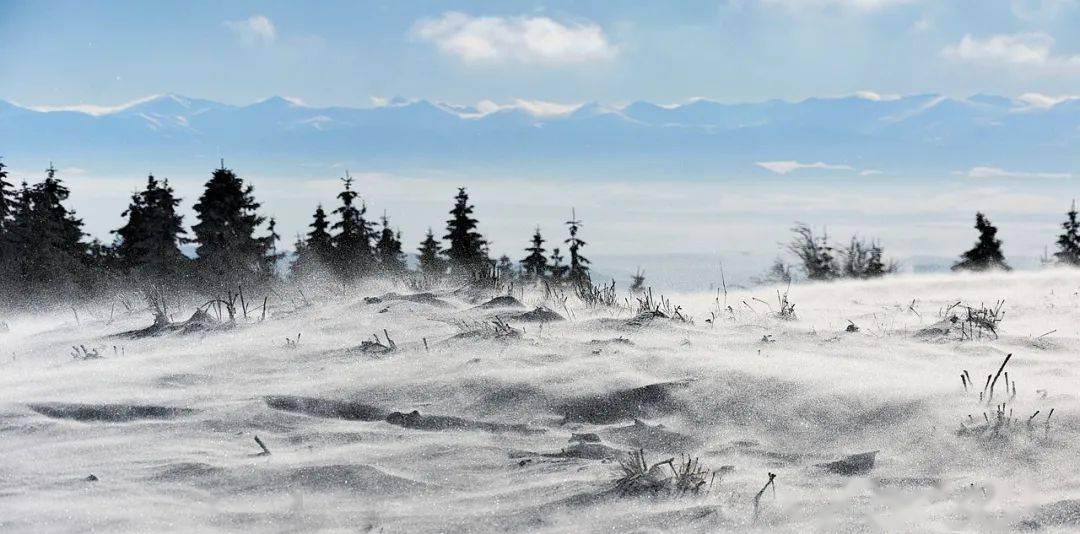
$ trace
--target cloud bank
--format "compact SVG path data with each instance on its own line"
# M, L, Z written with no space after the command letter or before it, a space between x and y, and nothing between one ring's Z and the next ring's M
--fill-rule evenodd
M507 63L561 65L578 64L609 59L617 54L617 48L610 43L602 28L594 23L576 23L564 24L547 17L510 17L488 16L477 17L458 12L448 12L435 19L427 19L417 22L412 29L412 35L420 40L432 43L443 53L470 65Z

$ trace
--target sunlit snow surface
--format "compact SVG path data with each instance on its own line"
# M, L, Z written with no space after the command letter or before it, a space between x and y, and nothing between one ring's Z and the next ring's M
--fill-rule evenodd
M126 339L114 335L151 325L149 312L124 313L119 303L7 318L11 331L0 335L0 532L128 531L555 532L663 530L686 531L995 531L1037 527L1051 531L1080 529L1079 470L1080 272L1046 271L972 276L903 277L871 282L791 286L797 320L776 319L776 287L721 294L666 294L694 324L659 319L632 326L630 310L546 303L570 320L539 325L511 318L524 310L475 307L491 296L436 291L438 299L363 301L401 287L354 288L346 296L306 292L309 305L286 293L271 297L265 322L253 317L230 330ZM689 453L713 469L734 466L698 495L625 497L610 493L619 465L612 460L556 457L571 446L570 434L593 432L615 450L643 448L651 462ZM1005 299L999 339L915 335L938 320L949 304L991 305ZM830 473L817 465L869 450L879 452L873 470L853 477ZM1009 352L1014 355L1005 369L1018 394L1011 401L999 382L993 402L979 402L979 393ZM364 353L355 347L386 330L398 347L389 354ZM995 431L970 430L995 419L995 404L1003 403L1013 420ZM519 338L494 336L493 314L525 333ZM777 485L762 495L756 520L753 500L772 471ZM103 359L75 360L75 345L98 350ZM528 309L544 303L542 292L518 294ZM415 410L422 415L408 423L385 421ZM959 375L966 369L976 384L966 394ZM258 455L257 434L273 454ZM191 306L173 314L179 322L192 314Z

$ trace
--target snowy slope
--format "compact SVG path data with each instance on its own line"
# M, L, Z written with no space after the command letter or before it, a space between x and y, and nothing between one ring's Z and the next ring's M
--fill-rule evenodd
M526 308L476 307L492 295L445 291L431 298L363 300L389 291L388 287L353 288L345 296L285 290L271 299L266 321L242 320L234 328L133 339L116 335L150 325L149 312L121 313L119 304L8 318L10 330L0 341L0 532L129 531L569 532L647 529L690 531L997 531L1037 525L1053 529L1080 529L1077 364L1080 315L1080 273L1068 270L970 276L912 276L879 281L790 287L796 319L776 319L777 296L770 287L728 294L668 294L695 323L668 320L634 321L630 310L547 302L569 321L536 323L514 317L542 303L543 294L518 294ZM604 446L623 451L643 448L651 462L689 453L719 471L707 495L623 497L611 493L618 463L571 446L573 433L597 433ZM948 305L992 303L1005 298L1000 333L970 340L918 331L938 322ZM879 450L872 470L851 476L832 473L818 464ZM979 402L979 390L1008 354L1015 399L998 384L993 402ZM386 329L398 350L379 355L356 348ZM994 430L979 430L1001 401L1013 420ZM756 521L753 500L772 471L777 487L762 494ZM75 360L72 345L100 351L101 359ZM194 301L180 303L173 318L180 322L193 312ZM522 334L515 338L490 322L497 315ZM959 376L965 369L977 384L966 393ZM256 434L273 453L261 456Z

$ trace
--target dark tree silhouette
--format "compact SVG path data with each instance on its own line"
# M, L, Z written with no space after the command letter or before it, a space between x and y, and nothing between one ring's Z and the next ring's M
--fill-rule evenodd
M403 273L406 269L406 262L399 233L395 233L390 227L389 220L385 212L381 219L381 224L382 228L379 233L379 237L375 247L380 267L383 273L393 275Z
M440 243L435 238L432 229L429 228L425 238L422 242L418 250L419 254L419 268L422 273L429 276L441 276L446 273L447 263L443 257Z
M511 280L515 278L515 275L513 263L509 256L503 254L498 260L495 269L499 278L503 280Z
M197 249L196 269L207 289L214 292L231 291L240 283L264 283L272 274L267 267L266 256L272 244L268 238L255 237L255 231L266 220L256 212L260 206L254 199L252 186L243 182L232 170L225 168L223 161L221 168L215 170L194 208L199 222L192 227Z
M297 235L295 247L295 257L290 269L290 273L293 278L303 278L328 269L333 265L334 253L332 238L328 231L330 226L321 203L316 209L313 215L313 222L308 225L311 229L307 236Z
M576 216L576 212L572 209L572 218L566 223L569 228L569 237L563 242L569 245L570 259L569 270L567 276L569 281L574 284L585 285L590 285L591 281L589 273L589 263L591 262L580 253L580 249L587 244L577 236L581 226L581 221L577 220Z
M6 295L4 281L14 280L15 274L15 248L12 241L11 228L16 207L16 192L12 183L7 181L8 175L5 164L0 158L0 295Z
M525 279L534 280L544 278L547 274L547 258L543 255L546 251L543 245L545 241L542 236L539 226L537 226L531 240L531 246L524 250L529 253L527 257L521 260L522 275Z
M1058 262L1064 264L1074 266L1080 266L1080 221L1078 221L1078 214L1075 201L1073 201L1070 210L1067 214L1067 219L1062 225L1064 232L1060 234L1057 240L1058 251L1054 255Z
M865 241L853 235L849 245L842 250L839 276L850 278L877 278L895 272L897 268L894 263L886 263L883 258L883 249L878 243Z
M450 245L446 252L449 261L451 275L471 277L488 271L489 264L485 248L486 242L476 229L478 221L472 217L474 207L469 204L469 197L463 186L455 197L455 204L450 213L452 218L447 221L447 235L443 237Z
M13 216L7 233L14 261L13 268L20 291L29 294L46 294L59 298L79 296L88 289L87 284L91 279L89 270L92 264L88 246L83 240L82 221L62 204L69 198L69 190L56 175L56 170L51 164L43 181L31 187L24 182L15 202Z
M332 238L328 230L330 227L326 214L321 204L317 206L313 216L313 221L309 226L311 229L307 235L306 244L314 259L324 265L329 265L332 260L334 254Z
M639 267L635 273L632 277L631 282L629 289L631 293L639 293L644 291L645 275L643 271Z
M175 288L181 285L190 262L181 252L179 246L186 241L181 215L176 211L180 201L175 195L167 180L160 184L151 173L144 191L133 194L129 206L121 215L128 218L124 225L113 232L118 237L115 249L115 260L121 269L150 283ZM107 258L105 251L99 250L96 255L100 258Z
M332 237L335 253L335 265L340 275L347 281L372 274L375 258L372 246L373 230L370 223L365 219L366 207L362 202L359 208L354 205L359 194L352 189L353 179L347 174L343 180L344 188L338 196L342 204L334 211L341 219L332 226L338 232Z
M983 213L977 212L975 227L979 232L979 236L975 246L970 250L962 254L961 259L951 267L954 271L961 270L983 271L995 269L1010 270L1004 259L1001 249L1002 242L996 236L998 230Z
M4 162L0 158L0 247L3 247L3 237L5 230L14 214L16 199L16 192L13 184L7 181L8 175ZM0 248L0 254L4 250Z
M811 280L829 280L837 277L839 268L833 255L833 248L829 245L827 233L820 237L815 236L812 231L806 224L798 223L792 230L796 235L788 246L788 250L797 257L806 276Z
M561 254L559 248L554 248L550 257L547 268L548 268L548 278L554 283L562 282L568 274L570 268L562 263L564 259Z

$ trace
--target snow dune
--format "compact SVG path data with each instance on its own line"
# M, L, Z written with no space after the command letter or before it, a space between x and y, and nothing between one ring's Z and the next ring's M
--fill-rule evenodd
M693 324L657 317L633 321L636 310L586 306L570 296L566 308L530 291L484 306L495 294L446 290L419 297L397 287L356 287L345 296L309 296L310 304L278 299L263 322L134 338L118 335L152 324L147 311L110 317L109 306L78 308L79 321L69 310L7 318L10 328L0 341L0 532L131 531L201 531L568 532L648 529L690 531L991 531L1029 528L1080 529L1079 417L1080 271L1050 271L962 276L903 276L877 281L755 289L729 293L666 295ZM686 453L718 473L707 494L624 497L611 492L619 467L612 457L639 448L654 462ZM949 305L992 306L1005 299L998 332L923 331L962 309ZM788 292L796 318L776 318L777 289ZM830 464L853 454L875 452L873 467ZM978 397L1010 352L992 400ZM544 304L567 319L541 322L529 311ZM384 352L365 342L388 334L396 350ZM777 486L762 495L757 515L752 502L772 472ZM82 345L102 358L74 359L71 347ZM960 377L966 369L973 383L966 392Z

